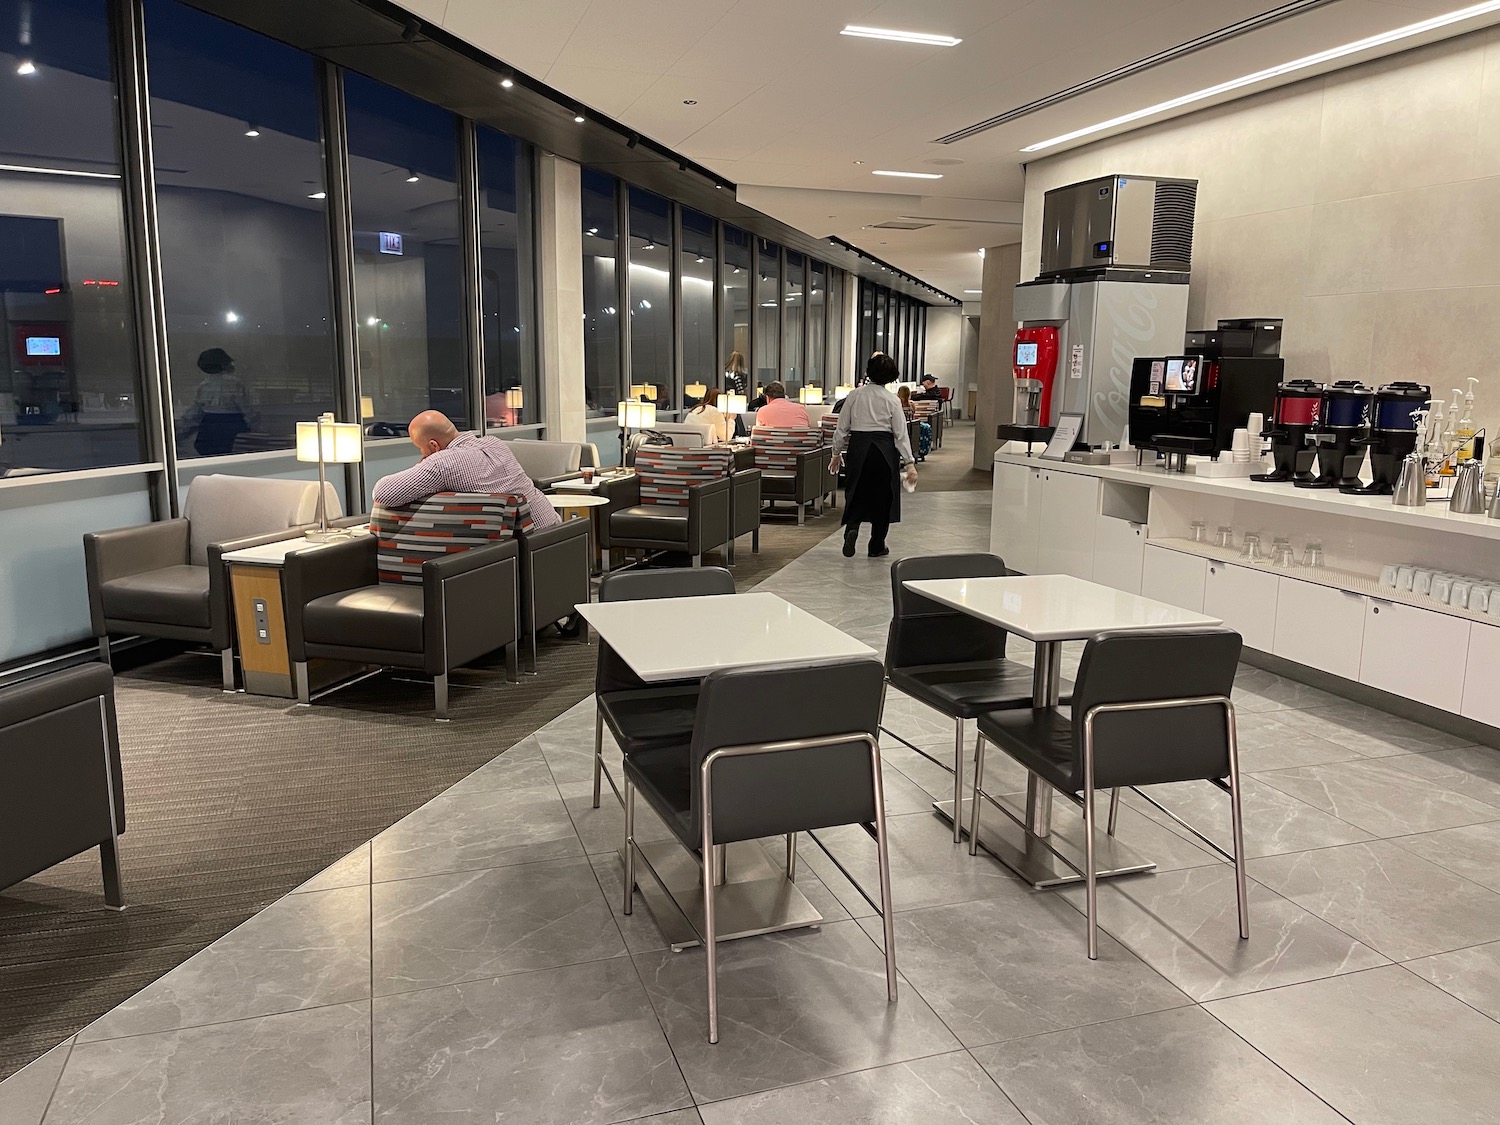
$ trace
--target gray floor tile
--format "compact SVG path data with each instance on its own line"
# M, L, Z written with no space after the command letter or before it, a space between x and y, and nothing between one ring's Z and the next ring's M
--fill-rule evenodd
M560 783L559 789L576 831L588 854L616 853L623 847L624 831L623 807L613 794L606 780L603 784L599 809L592 808L592 780ZM647 803L638 796L635 807L635 837L638 842L674 840L674 836ZM622 773L616 768L613 775L619 781Z
M374 992L379 995L625 955L625 945L587 859L578 858L380 883L372 888Z
M1296 904L1251 881L1249 887L1250 939L1240 940L1233 870L1226 864L1112 880L1098 888L1099 926L1195 1000L1201 1001L1388 964L1388 960ZM1080 913L1084 910L1083 889L1075 886L1062 893Z
M373 839L372 864L375 882L582 855L583 849L556 787L490 791L437 797Z
M369 1001L363 1001L247 1020L77 1045L68 1059L45 1125L156 1125L161 1122L318 1123L322 1125L367 1125L371 1121Z
M1279 710L1259 713L1237 709L1237 731L1242 773L1251 773L1361 759L1363 755L1354 750L1327 740L1307 729L1298 721L1303 712Z
M1380 757L1401 753L1457 747L1467 744L1467 739L1343 698L1333 697L1322 702L1304 707L1300 715L1286 717L1311 733L1358 751L1369 757Z
M1494 891L1500 892L1500 821L1396 838L1392 842L1452 872Z
M973 1058L960 1052L886 1066L700 1106L704 1125L917 1125L928 1123L950 1125L1026 1125L1026 1121Z
M71 1037L0 1083L0 1121L10 1125L39 1125L56 1089L58 1080L73 1046Z
M1269 772L1257 775L1256 779L1339 819L1381 837L1410 834L1500 819L1500 809L1424 780L1381 759Z
M1200 1008L1192 1007L1144 1015L977 1049L974 1055L1033 1125L1233 1125L1346 1125L1333 1111Z
M1500 941L1403 963L1404 967L1492 1018L1500 1022Z
M1406 960L1500 939L1500 895L1442 869L1387 840L1250 861L1250 875L1383 955L1396 960Z
M642 953L634 958L696 1102L722 1100L790 1084L955 1050L959 1044L912 986L902 986L897 1003L888 1003L882 954L856 924L846 923L724 943L719 949L720 1043L707 1042L705 958L702 951Z
M537 739L533 736L519 742L444 791L445 796L501 789L521 789L547 786L555 782Z
M479 1122L508 1125L602 1125L691 1106L687 1090L633 966L625 958L505 977L376 999L374 1017L375 1099L377 1119L382 1125Z
M285 896L156 981L79 1033L79 1043L230 1021L366 999L370 988L370 888L360 886Z
M1487 746L1474 745L1465 747L1390 757L1384 760L1394 767L1474 799L1500 807L1500 751Z
M1246 855L1252 857L1301 851L1372 839L1371 834L1330 815L1252 777L1242 776L1242 802ZM1208 781L1146 787L1143 791L1228 852L1232 846L1232 824L1229 796ZM1131 791L1124 792L1121 802L1155 821L1170 826L1181 835L1187 832Z
M904 912L896 916L896 945L900 970L967 1048L1191 1003L1190 998L1106 934L1102 936L1097 962L1087 959L1084 926L1078 913L1046 891L1019 902L993 900ZM861 920L873 940L880 941L879 918Z
M1323 690L1256 668L1242 664L1237 672L1233 696L1237 709L1264 712L1315 707L1330 707L1346 702L1341 698Z
M697 1108L687 1108L649 1117L634 1119L621 1125L703 1125L702 1119Z
M1213 1002L1208 1010L1308 1088L1358 1125L1409 1125L1413 1122L1441 1122L1445 1125L1492 1125L1500 1098L1494 1063L1500 1056L1500 1025L1397 966Z
M371 880L371 846L367 841L290 893L320 891L355 886L367 886Z

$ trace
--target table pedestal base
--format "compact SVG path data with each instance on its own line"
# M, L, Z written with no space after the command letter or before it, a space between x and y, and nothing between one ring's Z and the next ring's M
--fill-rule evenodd
M1041 841L1025 832L1018 823L986 802L981 811L979 845L1038 890L1083 882L1083 878L1059 858ZM1097 827L1096 848L1097 877L1101 879L1153 870L1157 866L1104 832L1102 816ZM1054 817L1048 842L1081 869L1085 865L1082 815L1069 806L1065 818ZM1019 818L1024 819L1025 793L1002 796L995 798ZM953 800L934 802L935 813L952 823ZM962 801L961 817L965 834L970 822L972 798Z
M717 936L718 942L820 924L824 919L779 866L771 862L757 843L743 842L727 846L725 883L717 888L715 897ZM703 924L703 900L700 867L678 843L667 841L637 844L637 887L653 918L674 953L699 945Z

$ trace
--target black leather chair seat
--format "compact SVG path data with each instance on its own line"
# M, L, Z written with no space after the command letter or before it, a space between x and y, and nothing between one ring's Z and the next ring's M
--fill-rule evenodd
M689 685L672 685L646 690L634 689L603 694L598 699L599 710L624 754L630 755L647 749L686 744L690 738L697 710L699 691L697 683Z
M119 620L151 622L207 629L212 627L209 596L210 574L208 567L183 564L164 567L106 581L100 586L106 617Z
M689 509L685 506L650 504L629 507L618 510L611 514L609 527L611 537L625 539L647 539L688 543Z
M388 583L355 588L313 599L307 603L304 613L303 631L306 642L357 648L423 652L424 599L422 586L408 583Z
M628 756L623 764L625 772L647 802L679 840L692 851L699 851L701 842L693 834L691 789L693 776L690 746L685 743L679 745L653 748Z
M796 489L796 475L792 473L762 470L762 497L794 497Z
M949 715L971 720L993 710L1031 707L1033 673L1031 669L1008 660L996 661L894 668L888 673L891 685L904 693ZM1071 699L1072 683L1062 680L1063 702Z
M1065 792L1079 792L1083 787L1083 776L1074 776L1073 728L1070 720L1052 708L994 712L979 719L978 729L983 736L1026 768Z

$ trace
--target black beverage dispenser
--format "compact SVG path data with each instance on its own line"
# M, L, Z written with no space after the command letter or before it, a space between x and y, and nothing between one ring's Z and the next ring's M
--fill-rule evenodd
M1357 480L1341 485L1341 492L1359 495L1392 495L1403 459L1416 448L1419 430L1413 414L1425 407L1431 397L1431 387L1408 381L1397 381L1381 387L1375 392L1368 436L1358 440L1356 444L1368 449L1372 479L1369 485L1361 485Z
M1272 427L1265 435L1271 444L1275 468L1270 473L1253 475L1250 479L1261 482L1311 482L1313 478L1314 451L1307 438L1319 428L1324 392L1324 385L1305 379L1286 381L1277 389Z
M1372 417L1373 391L1356 380L1342 380L1329 385L1324 394L1318 427L1307 439L1316 449L1318 473L1314 480L1295 480L1296 487L1323 489L1358 485L1366 447L1359 439L1367 436Z

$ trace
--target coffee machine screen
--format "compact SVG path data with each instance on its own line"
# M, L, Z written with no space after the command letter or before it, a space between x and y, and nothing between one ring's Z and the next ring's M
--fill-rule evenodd
M1037 365L1038 357L1038 344L1034 342L1017 342L1015 346L1015 359L1014 366L1019 367L1033 367Z
M1181 357L1166 359L1164 390L1169 393L1180 394L1195 394L1198 390L1198 369L1199 361L1197 357Z

